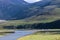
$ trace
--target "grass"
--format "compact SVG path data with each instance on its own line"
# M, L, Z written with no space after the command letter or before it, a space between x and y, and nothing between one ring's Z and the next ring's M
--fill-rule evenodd
M8 20L8 21L4 23L0 23L0 26L15 26L28 24L40 23L46 23L51 22L56 20L57 19L53 19L51 20L47 20L35 21L29 21L17 20Z
M8 30L4 29L6 30L2 29L4 30L0 30L0 36L4 36L8 34L16 32L13 30Z
M51 13L50 11L51 15L42 15L36 16L36 15L32 17L26 19L20 20L6 20L9 22L1 23L0 22L0 28L3 29L1 27L6 26L13 26L24 25L28 24L41 23L46 23L58 20L60 20L60 8L55 8Z
M4 26L8 26L9 28L9 26L14 27L27 25L37 24L42 23L47 23L52 22L58 20L60 20L60 17L54 17L56 18L53 17L45 20L35 20L37 21L33 20L35 21L31 21L19 20L7 20L7 22L0 23L0 29L4 29Z
M49 23L49 22L52 22L57 20L60 20L60 17L54 16L54 17L50 17L50 16L48 16L46 17L47 19L44 20L41 17L38 18L39 19L41 18L42 20L36 20L35 18L34 20L30 20L28 21L28 20L8 20L8 22L2 23L0 24L0 26L18 26L18 25L25 25L25 24L34 24L34 23ZM43 18L45 18L43 17ZM48 18L47 17L48 17Z
M36 33L31 35L25 36L21 38L16 39L18 40L60 40L60 34L50 34L49 32L45 33L42 33L38 32Z

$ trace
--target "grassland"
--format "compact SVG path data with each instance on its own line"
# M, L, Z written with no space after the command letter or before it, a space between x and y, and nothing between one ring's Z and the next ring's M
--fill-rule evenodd
M36 33L31 35L25 36L21 38L16 39L19 40L60 40L60 34L58 32L57 34L48 32L46 33L42 32L44 33L38 32Z
M3 36L7 35L8 34L16 32L13 30L8 30L4 29L6 30L0 30L0 37Z
M49 19L47 20L48 19L44 20L36 21L38 20L34 21L30 21L20 20L7 20L6 22L0 23L0 29L4 29L5 26L12 27L12 28L15 27L22 25L24 28L24 25L29 25L42 23L48 23L58 20L60 20L60 19L56 18L58 19L54 18L56 19Z
M51 11L50 10L46 12L45 11L43 15L36 14L38 15L35 15L28 18L26 18L22 20L7 20L7 22L3 22L3 24L1 21L0 26L0 28L1 30L3 26L13 26L24 25L28 24L41 23L46 23L58 20L60 20L60 8L56 8Z
M52 22L58 20L60 20L60 10L59 12L60 8L57 8L53 10L50 15L44 14L46 15L37 15L39 16L36 15L25 19L19 20L8 20L5 22L1 22L0 25L0 29L2 29L2 27L7 26L16 26L23 25L23 26L27 24L28 25L29 24L42 23L47 23Z
M46 23L58 20L60 20L60 10L59 12L60 8L57 8L55 9L51 12L50 11L50 15L47 15L48 13L44 15L38 15L37 17L37 15L27 18L20 20L6 20L8 21L4 23L0 23L0 26L12 26L23 25L28 24L41 23Z
M8 20L8 21L4 23L0 23L0 26L15 26L28 24L40 23L45 23L52 22L58 19L48 19L50 20L46 20L36 21L31 21L19 20Z
M55 17L57 16L53 17L48 17L48 18L44 20L40 17L37 19L41 18L41 20L34 19L27 21L29 20L6 20L8 21L4 23L0 23L0 26L15 26L28 24L40 23L47 23L52 22L58 20L60 20L60 17ZM43 18L44 18L44 17L43 16Z

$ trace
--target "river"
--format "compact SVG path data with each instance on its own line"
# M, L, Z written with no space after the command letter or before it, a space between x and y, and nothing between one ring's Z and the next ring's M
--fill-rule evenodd
M40 30L15 30L15 33L10 34L2 37L0 37L0 40L17 40L17 39L30 34L34 33L38 31L42 31L45 32L43 31L48 32L48 31L51 32L60 32L60 29L44 29Z
M0 40L16 40L21 37L26 36L26 35L34 33L34 31L24 31L18 30L20 31L16 30L15 33L10 34L2 37L0 37Z

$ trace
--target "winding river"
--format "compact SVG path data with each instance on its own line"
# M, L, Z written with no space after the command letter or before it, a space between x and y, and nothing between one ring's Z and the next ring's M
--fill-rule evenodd
M16 30L15 33L13 33L3 37L0 37L0 40L16 40L21 37L26 36L26 35L34 33L36 31L24 31L18 30L20 31Z

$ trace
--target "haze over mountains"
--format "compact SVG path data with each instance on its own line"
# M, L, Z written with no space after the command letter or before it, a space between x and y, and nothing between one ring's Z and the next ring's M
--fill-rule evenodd
M34 20L39 20L43 19L41 20L50 19L53 17L53 18L56 17L55 19L58 18L59 20L60 16L60 10L59 12L60 8L60 0L45 0L37 2L32 4L31 2L31 4L26 2L23 0L0 0L0 19L6 20L19 19L33 20L34 17Z

